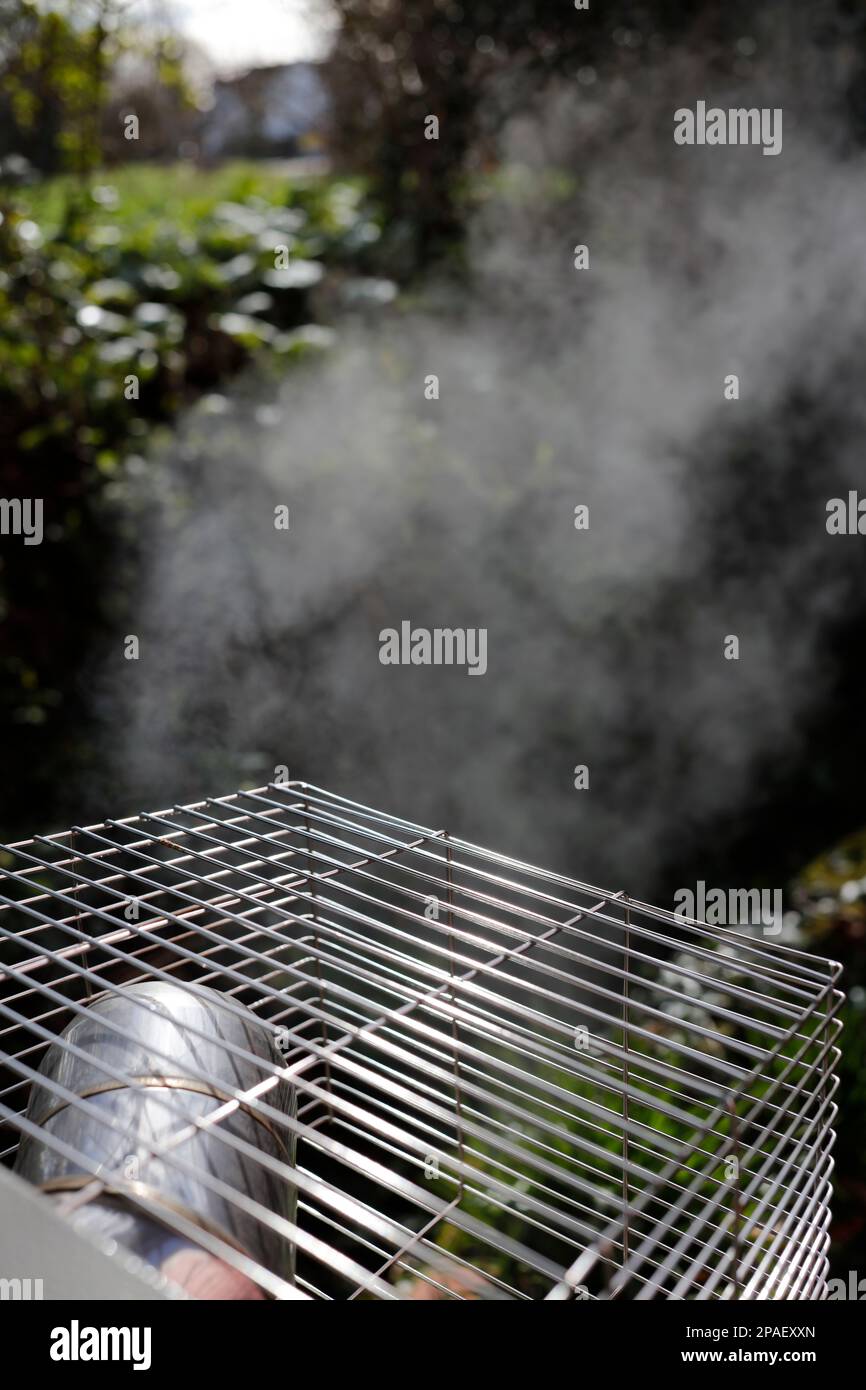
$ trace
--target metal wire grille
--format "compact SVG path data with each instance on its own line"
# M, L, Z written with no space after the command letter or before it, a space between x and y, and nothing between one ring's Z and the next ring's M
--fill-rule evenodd
M237 794L7 846L0 859L0 1145L4 1162L13 1162L22 1134L57 1144L24 1113L45 1050L94 997L156 979L219 990L228 1008L250 1010L275 1036L278 1063L246 1051L260 1078L194 1122L231 1148L241 1144L226 1121L241 1106L297 1142L295 1161L263 1154L256 1159L297 1191L297 1219L279 1216L239 1189L222 1194L296 1250L297 1273L291 1282L182 1213L160 1209L121 1172L71 1152L84 1178L72 1206L109 1191L201 1244L277 1298L821 1298L826 1292L838 966L755 936L713 928L525 864L298 782ZM161 1160L184 1167L191 1125L177 1110L175 1128L159 1142ZM297 1089L296 1115L268 1103L284 1077ZM110 1082L135 1088L106 1055L91 1058ZM94 1103L51 1081L61 1104L93 1112ZM168 1115L176 1103L169 1090L159 1095ZM200 1181L220 1184L217 1166Z

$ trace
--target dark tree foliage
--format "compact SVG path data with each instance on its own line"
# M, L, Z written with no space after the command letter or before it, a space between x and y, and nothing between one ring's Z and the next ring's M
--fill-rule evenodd
M653 4L621 0L591 0L588 10L576 10L572 0L464 0L333 0L342 22L330 66L336 149L348 163L372 176L390 221L411 242L406 270L415 270L452 244L460 229L461 179L471 152L482 152L499 123L538 94L550 78L574 79L586 64L607 72L632 72L672 43L688 44L700 50L705 72L724 75L736 59L736 39L798 20L820 41L858 45L851 81L852 113L864 128L863 38L866 13L859 0L802 11L776 1L756 7L753 0L654 0ZM425 116L437 115L443 134L438 141L425 138Z
M0 162L13 157L12 168L23 159L42 174L65 172L86 174L107 163L153 159L177 153L179 142L194 135L197 114L184 75L185 46L179 39L137 26L135 0L73 0L49 9L29 0L0 0ZM139 117L140 129L135 142L123 138L123 116L131 111ZM118 59L134 60L121 77ZM0 176L6 172L6 163L0 163Z
M99 12L91 25L78 23L72 13L42 9L30 0L0 0L0 158L12 154L49 173L71 168L82 172L91 167L98 150L98 129L108 70L108 31Z

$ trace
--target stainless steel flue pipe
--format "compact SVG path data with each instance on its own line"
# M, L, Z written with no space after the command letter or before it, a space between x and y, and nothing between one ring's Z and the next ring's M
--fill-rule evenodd
M30 1095L27 1117L41 1132L23 1135L15 1167L19 1174L72 1207L75 1193L90 1195L75 1214L75 1220L118 1242L197 1296L231 1298L263 1297L244 1271L244 1256L284 1279L293 1280L294 1248L273 1217L294 1221L297 1190L283 1175L294 1166L294 1135L260 1109L259 1096L273 1110L293 1115L296 1102L294 1087L272 1076L281 1063L268 1028L241 1004L203 986L190 987L158 980L135 984L95 999L47 1050ZM218 1257L225 1246L242 1256L236 1263ZM138 1195L148 1210L129 1198ZM94 1178L102 1185L94 1196Z

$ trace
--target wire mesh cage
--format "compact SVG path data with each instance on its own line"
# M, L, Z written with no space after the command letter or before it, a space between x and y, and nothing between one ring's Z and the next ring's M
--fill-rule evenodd
M840 967L756 935L720 929L543 870L302 783L287 783L8 845L0 858L0 1139L1 1154L77 1224L91 1222L183 1284L190 1252L218 1264L232 1297L432 1299L820 1299L826 1295Z

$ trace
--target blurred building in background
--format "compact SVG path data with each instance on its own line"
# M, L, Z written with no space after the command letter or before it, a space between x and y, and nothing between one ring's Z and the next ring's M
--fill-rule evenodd
M327 90L320 65L307 61L252 69L238 77L216 80L213 91L213 105L202 115L199 139L200 155L209 161L232 157L288 157L323 149L330 108Z

